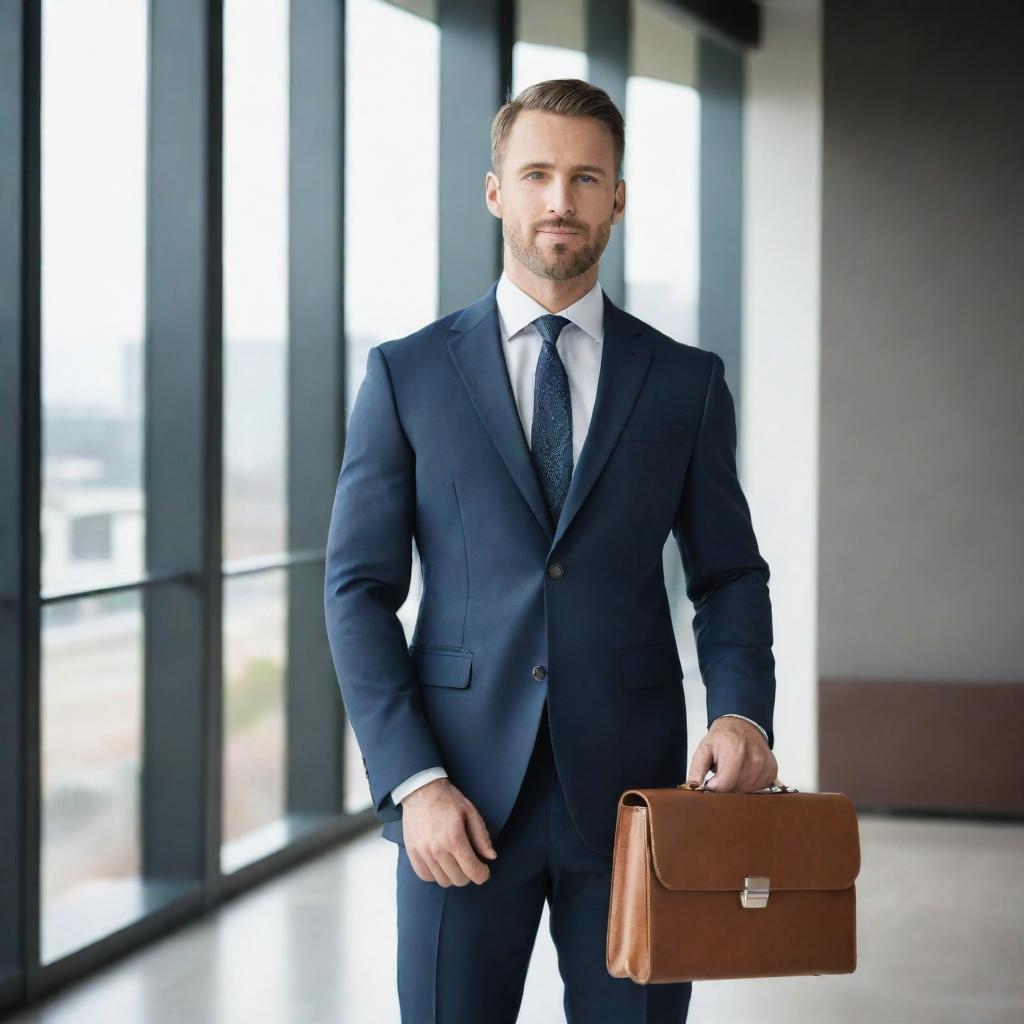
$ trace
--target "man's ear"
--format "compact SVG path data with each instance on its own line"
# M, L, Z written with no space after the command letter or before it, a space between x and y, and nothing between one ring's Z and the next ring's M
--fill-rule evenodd
M620 178L616 185L613 200L613 212L611 222L614 225L619 223L624 218L625 198L625 180Z
M489 170L485 175L485 201L487 206L490 211L496 218L501 219L502 215L500 196L500 181L494 173Z

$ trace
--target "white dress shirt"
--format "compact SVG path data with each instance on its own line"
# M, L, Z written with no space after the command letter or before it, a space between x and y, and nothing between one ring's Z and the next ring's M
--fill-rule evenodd
M589 426L595 401L601 361L604 304L601 287L598 281L585 295L557 314L572 321L563 327L556 341L556 349L567 373L571 397L573 465L577 463ZM525 437L531 443L535 373L543 342L540 332L531 321L550 312L518 287L503 272L496 287L496 299L503 354ZM434 779L448 777L445 768L438 766L415 773L390 792L396 805L407 795ZM752 723L768 738L765 729L745 716L728 713Z

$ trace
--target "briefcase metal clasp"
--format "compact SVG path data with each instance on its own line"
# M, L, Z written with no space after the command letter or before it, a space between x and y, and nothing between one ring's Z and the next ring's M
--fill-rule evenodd
M742 907L751 909L762 908L766 906L768 901L770 879L762 876L746 876L744 880L744 888L740 895Z

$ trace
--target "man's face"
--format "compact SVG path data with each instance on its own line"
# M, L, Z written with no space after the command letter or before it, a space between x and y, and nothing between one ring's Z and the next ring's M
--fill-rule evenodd
M487 206L502 221L504 242L516 259L532 274L556 280L567 280L582 274L598 262L608 242L612 225L621 221L625 200L625 182L615 182L615 153L611 134L597 118L564 116L543 111L524 111L516 118L507 143L499 179L489 170L486 181Z

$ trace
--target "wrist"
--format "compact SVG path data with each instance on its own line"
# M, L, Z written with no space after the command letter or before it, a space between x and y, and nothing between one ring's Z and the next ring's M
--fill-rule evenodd
M447 777L440 778L431 780L413 791L403 798L401 802L404 805L409 804L428 792L436 793L439 787L450 783Z

